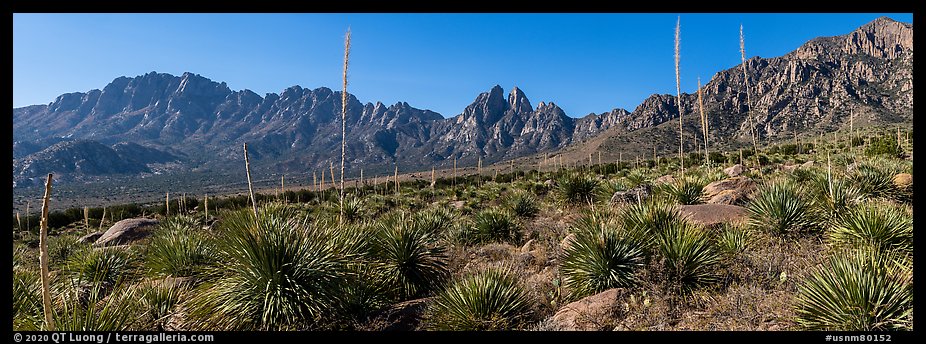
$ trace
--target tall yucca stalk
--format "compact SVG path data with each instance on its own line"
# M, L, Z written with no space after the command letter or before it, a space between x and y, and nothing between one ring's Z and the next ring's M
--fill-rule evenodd
M343 225L344 209L344 177L346 150L346 121L347 99L347 90L348 80L347 82L349 59L350 44L351 32L349 27L345 37L343 74L342 109L342 131L341 160L339 204L339 226Z
M708 126L707 118L705 114L704 109L701 83L698 77L698 100L702 126L704 145L704 150L705 154L704 159L709 162L708 153Z
M746 68L745 53L745 45L744 40L743 27L741 23L740 30L740 49L741 55L742 67L744 78L744 82L747 99L747 116L750 122L750 130L752 137L754 148L754 155L756 162L756 166L759 166L756 131L753 118L752 117L749 110L751 109L751 98L749 92L748 81L748 77Z
M40 263L43 303L43 311L47 330L55 330L55 323L52 317L52 305L49 284L50 280L48 266L48 241L47 237L48 229L48 216L50 195L52 186L52 179L53 175L49 172L45 185L45 194L43 198L42 212L42 216L40 224Z
M680 15L677 20L677 24L675 30L675 69L677 92L677 103L679 114L679 149L680 171L684 171L683 141L682 113L683 111L680 95L680 72L679 68L680 60Z
M247 145L246 141L243 145L244 154L246 166L246 172L249 190L249 194L251 199L252 207L253 212L256 217L257 215L257 211L256 200L254 194L252 185L250 169Z

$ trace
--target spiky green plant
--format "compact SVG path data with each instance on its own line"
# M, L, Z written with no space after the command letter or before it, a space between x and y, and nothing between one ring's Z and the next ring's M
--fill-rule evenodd
M179 284L164 280L147 283L141 286L138 294L140 294L141 307L144 311L144 325L150 330L163 331L168 318L175 313L175 308L181 301L188 288L183 284Z
M466 276L450 285L438 294L428 312L428 319L429 327L436 330L469 331L500 330L516 329L523 326L530 313L531 303L527 293L512 273L498 269L491 269L475 274Z
M61 331L118 331L138 329L141 318L145 313L141 308L139 298L133 288L123 287L118 287L105 297L98 295L99 289L92 290L89 299L100 301L86 302L86 297L77 285L70 285L66 282L55 293L57 306L54 312L55 329Z
M203 232L190 229L178 228L169 226L160 228L147 246L147 250L145 254L145 267L152 275L160 277L196 277L201 274L212 261L214 248L210 239Z
M664 260L668 280L673 284L680 286L683 292L688 292L700 287L708 285L716 281L717 277L715 269L721 258L712 247L709 234L701 229L683 221L671 225L657 237L657 248L660 255Z
M449 273L447 266L447 259L446 249L437 243L438 236L428 228L421 227L409 216L402 212L392 214L378 222L371 246L371 251L377 261L382 277L396 292L401 299L413 298L427 294L441 285Z
M441 234L451 229L457 216L451 211L444 207L433 207L417 213L416 212L413 218L417 226L433 234Z
M508 212L500 209L491 208L479 212L475 214L472 227L472 237L475 243L481 243L497 241L498 242L514 242L518 240L520 235L519 226L516 218Z
M517 192L512 194L507 201L507 205L511 212L517 216L523 218L533 218L539 211L538 200L531 194L524 192Z
M572 229L576 236L574 242L564 250L560 271L564 278L564 284L579 298L611 288L630 287L636 283L635 272L644 265L646 252L638 237L620 227L620 223L616 217L606 212L596 212L586 214L577 220Z
M648 176L640 169L634 169L627 174L625 178L628 184L627 186L630 188L636 187L646 182Z
M352 240L339 240L337 226L327 222L312 222L308 217L300 216L290 207L271 205L260 208L256 217L251 213L241 211L231 214L224 219L217 235L217 261L222 261L209 272L217 277L203 286L200 293L192 298L189 314L193 327L229 330L267 330L312 328L329 316L346 284L350 282L352 274L351 264L359 261L357 250L344 244Z
M667 202L659 201L650 201L629 205L620 216L620 220L624 229L632 232L644 237L652 237L660 235L670 228L682 222L683 220L679 211L674 206Z
M813 272L799 288L796 305L797 321L804 329L814 330L871 331L912 329L913 297L912 268L903 263L898 263L899 257L870 250L862 249L833 255L829 260Z
M896 189L893 183L893 178L897 170L886 164L875 164L863 163L856 166L854 170L849 173L850 180L858 187L865 197L871 198L884 197L890 197L894 196Z
M78 238L73 235L60 235L49 238L48 253L49 251L49 260L51 264L55 265L66 262L74 255L78 255L89 248L88 245L77 242Z
M756 197L746 206L750 217L750 222L754 227L780 234L793 233L812 229L817 222L816 215L810 201L805 198L801 187L787 180L780 180L764 184L757 189Z
M752 245L752 236L750 230L744 226L734 225L729 225L725 224L723 229L719 232L715 240L716 246L720 254L728 257L743 253L745 251Z
M356 223L366 218L366 208L363 199L359 197L354 196L344 200L341 208L343 220L348 223Z
M580 173L570 173L561 177L557 182L557 188L556 188L558 199L565 204L570 205L590 204L594 201L595 195L595 190L598 184L598 180L592 178Z
M137 261L134 253L123 248L115 247L108 247L85 251L81 254L73 256L68 262L66 269L70 274L72 279L85 286L89 286L90 291L89 295L103 297L111 290L123 282L134 277L137 271ZM96 300L90 297L91 301Z
M12 297L12 308L13 330L17 331L34 330L40 329L44 320L42 313L42 298L40 290L41 286L38 275L30 271L19 269L14 269L13 274Z
M707 183L706 178L691 176L682 177L673 182L660 185L656 188L659 192L666 200L683 205L691 205L701 203L702 189Z
M839 219L828 233L828 238L830 242L837 245L854 246L865 246L882 251L895 250L905 254L910 254L913 250L913 219L902 208L884 203L866 202L846 214Z
M812 203L815 208L824 219L831 223L837 221L839 217L845 214L853 208L862 198L862 192L851 182L842 178L828 177L825 175L817 175L810 180L809 189Z

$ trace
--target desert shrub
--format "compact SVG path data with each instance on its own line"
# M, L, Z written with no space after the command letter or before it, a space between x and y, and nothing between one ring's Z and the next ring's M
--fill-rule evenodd
M507 211L491 208L479 212L475 214L471 230L472 243L499 242L507 242L514 243L519 239L520 233L519 226L515 217Z
M257 216L246 210L237 212L225 217L217 235L217 260L223 263L209 271L217 277L204 283L190 303L189 315L192 327L231 330L269 330L314 328L332 317L344 289L353 279L352 264L361 262L356 237L344 238L345 233L329 222L301 217L291 206L269 205L259 209Z
M666 276L670 285L679 285L684 293L708 285L717 281L716 267L720 260L719 254L712 248L710 237L707 232L686 222L682 221L673 223L657 237L657 249L664 263Z

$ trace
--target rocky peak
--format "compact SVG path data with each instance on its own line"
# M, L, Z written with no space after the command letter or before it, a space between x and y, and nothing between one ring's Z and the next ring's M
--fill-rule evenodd
M527 113L533 112L534 110L526 96L519 88L515 86L511 91L508 97L508 102L511 110L518 114Z
M881 17L861 27L847 35L844 42L844 48L845 52L850 54L863 53L879 58L892 59L899 57L905 51L913 51L913 29L912 25L895 21L887 17Z

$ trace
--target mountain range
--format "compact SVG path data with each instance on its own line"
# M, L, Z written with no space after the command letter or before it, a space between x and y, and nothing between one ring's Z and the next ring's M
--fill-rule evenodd
M49 104L13 108L13 187L37 186L50 171L62 182L89 181L116 175L179 174L195 169L219 171L243 165L242 143L248 142L251 163L259 174L313 171L340 164L341 92L322 87L311 89L295 86L262 96L249 90L232 91L227 85L189 72L179 76L154 72L134 77L118 77L101 90L62 94ZM717 73L702 87L705 111L708 115L710 140L722 145L750 140L750 115L762 140L771 140L796 132L822 132L841 128L853 115L856 125L913 122L913 26L882 17L845 35L813 39L784 56L769 58L753 57L745 62L752 106L748 106L741 65ZM443 166L456 159L461 166L490 163L581 147L595 141L595 149L620 149L622 136L667 125L679 116L679 106L674 95L651 95L632 111L620 109L575 118L552 102L538 102L535 107L518 87L506 91L497 85L480 95L458 115L448 117L401 102L391 105L363 102L348 93L346 121L347 138L346 175L355 177L361 168L370 171L391 171L396 164L402 171L426 170L436 165ZM686 136L696 139L700 132L696 94L681 94ZM676 145L658 148L666 152L678 151Z

